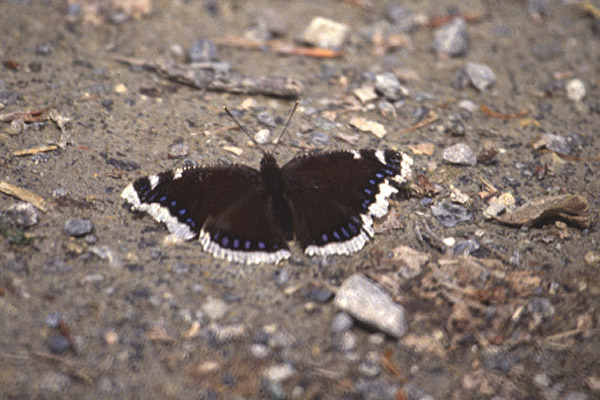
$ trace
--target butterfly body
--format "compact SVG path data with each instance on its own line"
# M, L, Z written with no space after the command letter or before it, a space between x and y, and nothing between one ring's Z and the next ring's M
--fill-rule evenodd
M358 151L340 151L302 155L279 167L273 155L265 152L258 170L242 165L199 167L169 171L136 180L123 191L122 196L136 210L145 211L158 221L166 224L170 232L185 239L191 239L198 236L204 250L216 257L242 263L277 262L290 257L289 242L294 239L307 255L349 254L361 249L373 235L373 219L385 215L388 206L387 197L398 191L396 187L410 180L412 160L405 154L389 150L362 150Z

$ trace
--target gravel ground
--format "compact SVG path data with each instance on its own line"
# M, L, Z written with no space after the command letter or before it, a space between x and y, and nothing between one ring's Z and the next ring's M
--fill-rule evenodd
M597 173L600 157L600 18L596 4L554 0L433 2L289 1L102 2L12 0L0 2L0 257L0 399L106 398L192 399L600 399L600 236L597 231L600 184ZM291 260L275 265L243 266L212 258L195 242L172 241L164 226L125 207L119 193L133 179L185 165L233 162L258 166L261 154L220 109L225 104L260 141L270 142L280 132L294 103L290 97L224 92L183 83L172 64L166 75L122 61L143 60L148 67L168 59L185 71L190 58L225 73L261 77L283 76L299 85L301 104L276 154L281 163L308 149L394 148L413 157L413 184L393 199L389 216L377 222L375 239L352 257L306 258L297 251ZM328 30L306 31L318 15ZM8 195L10 186L40 196ZM318 46L308 50L300 39Z

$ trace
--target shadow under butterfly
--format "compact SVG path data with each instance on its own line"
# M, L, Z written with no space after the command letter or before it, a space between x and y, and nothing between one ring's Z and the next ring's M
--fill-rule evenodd
M369 149L308 153L294 158L282 167L278 166L273 154L288 126L298 104L297 102L281 134L270 153L265 151L225 108L239 127L263 152L259 170L243 165L217 165L177 169L137 179L126 187L121 195L134 210L146 212L159 222L164 223L172 234L187 240L198 237L203 249L218 258L241 263L276 263L292 256L288 243L294 239L308 256L347 255L358 251L374 236L373 219L383 217L388 211L388 198L411 179L412 158L398 151Z

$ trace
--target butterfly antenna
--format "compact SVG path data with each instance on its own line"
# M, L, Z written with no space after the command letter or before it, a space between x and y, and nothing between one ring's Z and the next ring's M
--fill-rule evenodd
M283 129L281 133L277 139L271 152L274 153L281 140L282 136L285 134L293 116L297 108L300 103L300 101L296 101L294 106Z
M232 114L226 106L223 106L223 109L227 114L235 123L245 134L258 148L260 148L263 153L265 153L265 152L261 145L257 142L253 136L249 134L249 133L241 124Z

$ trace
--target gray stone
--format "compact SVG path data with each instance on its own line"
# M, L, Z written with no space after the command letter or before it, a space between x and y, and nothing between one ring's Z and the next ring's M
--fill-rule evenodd
M286 270L280 269L279 269L274 272L273 277L276 285L280 287L285 286L288 282L290 278L289 274Z
M250 351L253 356L258 359L263 359L265 358L270 354L271 350L268 346L260 343L253 343L250 347Z
M90 220L84 219L71 219L65 222L64 229L65 233L71 236L77 237L81 237L86 235L92 232L93 228L93 224Z
M337 49L342 46L346 38L349 29L348 25L341 23L322 17L315 17L301 35L300 38L301 41L315 46L326 48Z
M345 352L351 351L355 349L357 345L357 339L356 335L349 331L345 331L341 334L340 338L339 349Z
M442 203L437 203L431 206L431 213L444 227L451 228L461 222L465 222L471 220L473 216L464 206L450 202L440 202Z
M408 89L403 86L399 81L394 74L390 72L388 72L381 74L377 75L375 81L375 90L380 93L385 97L390 100L394 101L409 95Z
M579 79L573 79L567 82L565 89L566 89L567 98L572 101L581 102L585 97L587 95L585 85L583 81Z
M353 325L353 321L351 317L345 312L339 312L332 318L331 328L332 332L337 333L343 332L349 330Z
M39 386L42 391L56 393L63 391L67 386L70 382L70 378L66 375L56 372L52 372L43 376L40 380Z
M168 152L168 158L170 159L174 159L186 157L189 153L189 147L186 143L180 142L182 143L176 143L170 146Z
M218 320L224 317L228 313L229 309L228 305L222 300L218 298L208 297L207 301L201 306L203 313L211 320Z
M48 347L53 354L61 354L65 353L69 349L71 345L69 339L62 335L53 335L48 338L47 343Z
M340 309L347 312L355 318L364 323L371 325L388 334L395 337L400 337L406 332L405 312L403 307L392 300L390 296L386 293L377 285L360 274L354 274L344 281L342 285L339 289L334 301L336 306Z
M558 135L547 133L542 136L542 137L538 144L543 143L547 149L561 154L568 154L571 152L571 148L566 138Z
M459 143L452 146L445 148L443 152L443 160L449 163L453 164L464 165L468 165L473 166L477 164L477 158L473 151L471 150L469 146L464 143Z
M418 27L419 23L419 16L409 9L398 3L392 3L387 6L386 12L386 16L392 23L396 31L401 32L409 32L413 30Z
M204 39L199 39L194 42L190 47L188 51L188 57L191 62L201 62L214 61L218 59L218 53L215 45L211 41Z
M322 131L314 131L316 132L311 132L310 137L312 143L316 146L321 147L329 144L331 140L329 136L325 133Z
M551 317L555 314L555 308L552 303L548 299L539 297L534 298L530 299L527 305L527 311L533 315L536 315L544 319Z
M462 56L467 53L469 45L469 36L465 19L457 18L450 23L439 28L434 32L433 47L436 52L442 54L447 54L451 56Z
M364 376L369 378L373 378L377 376L381 372L380 361L380 357L378 353L373 351L369 351L358 367L358 371Z
M468 62L465 70L467 75L472 85L481 92L484 92L496 82L496 78L494 73L492 69L488 66L484 64L473 62Z
M280 363L282 364L277 364L269 367L264 370L263 374L264 378L270 382L282 382L292 377L296 372L296 371L292 365L288 363Z
M21 202L10 206L4 211L4 215L14 224L21 227L26 228L30 227L38 223L38 215L37 211L33 205L29 203Z

